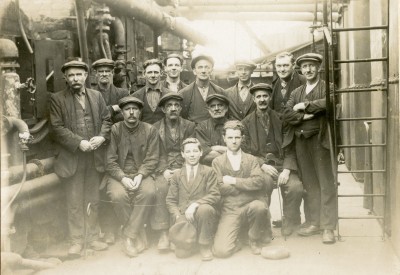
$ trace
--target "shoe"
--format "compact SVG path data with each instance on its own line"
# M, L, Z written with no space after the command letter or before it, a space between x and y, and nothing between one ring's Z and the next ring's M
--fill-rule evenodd
M72 245L71 246L68 251L68 254L72 256L76 256L79 255L79 257L82 249L82 245L77 243Z
M274 220L273 219L272 224L275 228L281 228L282 226L282 220Z
M146 248L146 246L142 238L140 237L138 237L134 239L134 243L138 253L139 253L143 252Z
M309 226L304 228L300 228L298 231L298 235L303 236L310 236L321 233L319 227L312 225Z
M123 242L123 247L122 249L124 253L130 257L136 257L138 254L138 252L135 246L134 245L133 240L130 238L125 238L125 240Z
M157 247L158 250L164 251L169 249L170 247L168 236L166 231L162 231L161 233Z
M89 244L89 248L94 249L92 250L99 251L105 250L109 247L108 246L106 243L98 241L95 240L95 241L90 242Z
M331 244L335 243L335 238L333 230L324 229L322 238L322 242L325 244Z
M310 223L306 221L300 225L300 228L305 228L310 226Z
M200 248L200 253L202 257L202 261L211 261L213 259L213 255L209 245L201 245Z
M255 241L249 240L249 243L251 250L254 255L260 255L261 251L261 248L257 241Z
M105 243L111 245L115 243L115 234L111 232L106 232L104 236L104 238L103 238Z

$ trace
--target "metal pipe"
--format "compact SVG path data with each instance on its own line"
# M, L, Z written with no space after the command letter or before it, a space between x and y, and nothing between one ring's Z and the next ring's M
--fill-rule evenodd
M21 12L19 2L19 0L16 0L15 3L16 3L16 7L18 15L18 22L21 33L23 40L27 47L30 54L33 54L33 50L29 42L24 29L21 16Z
M46 173L46 174L53 170L54 162L54 157L40 160L30 163L28 163L26 167L27 179L30 179L36 177L42 173ZM18 166L14 166L9 168L8 179L10 183L17 182L21 180L22 179L23 171L23 167L24 166L20 165Z
M23 133L28 132L29 134L29 129L26 123L22 120L18 118L14 117L3 117L7 120L9 129L10 130L14 128L15 128L19 131L18 132L22 134Z
M113 0L99 0L96 2L105 4L120 14L128 17L132 17L146 24L147 24L160 33L165 30L173 34L191 41L198 44L206 44L207 40L206 37L199 33L200 32L190 27L189 26L189 22L186 18L178 17L173 17L163 11L156 5L152 5L143 0L137 0L133 1L129 0L121 0L117 1Z
M88 49L86 32L85 19L84 8L84 4L82 0L75 0L75 9L77 25L77 28L79 40L80 54L83 62L89 64L89 56Z
M219 6L213 5L200 5L183 7L179 7L176 11L180 14L185 14L192 11L199 12L235 12L295 12L322 12L322 7L316 7L315 4L311 4L273 5L262 5L264 4L256 5L252 5L246 4L240 5L234 4L236 5L223 5ZM339 11L339 6L334 4L333 9L334 13Z

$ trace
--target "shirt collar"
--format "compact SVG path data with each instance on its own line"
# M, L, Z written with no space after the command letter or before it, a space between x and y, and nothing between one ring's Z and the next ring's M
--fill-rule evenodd
M240 82L238 82L238 88L239 92L243 87L246 87L248 89L252 86L252 82L251 81L246 85L244 85Z
M157 91L161 93L161 85L160 81L159 81L154 88L152 88L148 86L146 86L146 92L150 91L149 90L153 91Z
M257 109L256 110L256 115L259 117L264 117L268 118L269 117L268 110L267 112L263 112Z

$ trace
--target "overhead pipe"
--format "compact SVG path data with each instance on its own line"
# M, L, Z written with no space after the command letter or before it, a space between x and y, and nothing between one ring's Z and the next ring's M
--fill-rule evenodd
M179 6L207 6L230 5L286 5L299 4L299 0L243 0L179 0ZM316 1L314 0L302 0L301 3L304 4L312 4ZM322 3L322 0L318 0L318 1Z
M182 7L177 8L178 13L185 14L192 11L199 12L315 12L315 4L310 4L276 5L262 5L264 4L256 5L250 5L246 3L242 5L226 5L216 6L211 5L207 6L205 5L201 5ZM336 5L333 5L333 11L338 12L340 6ZM318 6L317 12L322 12L322 7Z
M207 40L205 36L199 33L199 31L189 27L189 22L186 18L178 17L173 17L163 11L156 5L152 5L143 0L137 0L133 1L129 0L121 0L117 1L113 0L98 0L97 3L103 3L119 13L128 17L132 17L150 26L155 30L159 31L167 31L179 37L181 37L191 41L197 44L206 44Z
M85 15L84 11L85 12L83 0L75 0L75 9L77 25L78 34L79 40L80 54L83 62L84 62L89 65L89 56L87 40L86 32ZM90 81L86 81L86 83L90 85Z

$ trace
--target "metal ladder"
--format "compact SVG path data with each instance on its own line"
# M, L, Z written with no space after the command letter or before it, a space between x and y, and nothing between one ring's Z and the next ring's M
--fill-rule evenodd
M336 106L337 102L337 96L343 94L378 93L382 93L384 97L382 108L386 114L382 116L354 117L338 117L339 112L335 107L327 111L328 120L330 124L331 141L331 152L333 164L334 178L337 188L337 205L339 214L340 199L345 198L360 197L373 199L377 197L382 197L382 215L375 214L360 216L340 216L338 213L337 228L338 239L341 240L340 225L340 220L359 219L376 219L381 222L382 234L382 239L385 240L386 217L387 219L386 204L388 185L387 165L388 161L387 147L388 141L388 114L389 68L389 16L390 0L387 0L386 20L386 25L372 26L357 26L346 28L335 28L332 15L332 7L333 3L338 4L343 1L335 0L329 0L330 8L330 27L328 24L328 0L324 0L323 5L323 19L324 43L325 76L328 90L330 76L334 81L341 70L335 70L340 64L349 63L383 62L383 64L386 68L384 79L384 83L378 87L356 88L349 88L337 89L334 84L330 91L334 93L332 101L327 92L327 106ZM336 59L335 53L338 46L334 38L331 34L337 35L341 32L351 32L372 31L374 30L381 30L386 32L386 47L385 56L378 58L348 59ZM337 126L338 122L342 124L346 122L363 122L370 125L372 121L382 121L382 126L385 130L382 139L385 142L377 143L338 144L338 140L334 138L340 130ZM382 169L372 169L372 168L343 171L338 171L337 158L340 149L348 148L350 150L355 150L358 148L381 148L384 161ZM339 191L338 173L365 173L370 175L381 174L383 179L383 187L384 191L379 193L369 192L362 194L340 194ZM372 190L375 183L372 179ZM332 66L331 70L329 67L329 62ZM361 43L359 40L354 43Z

